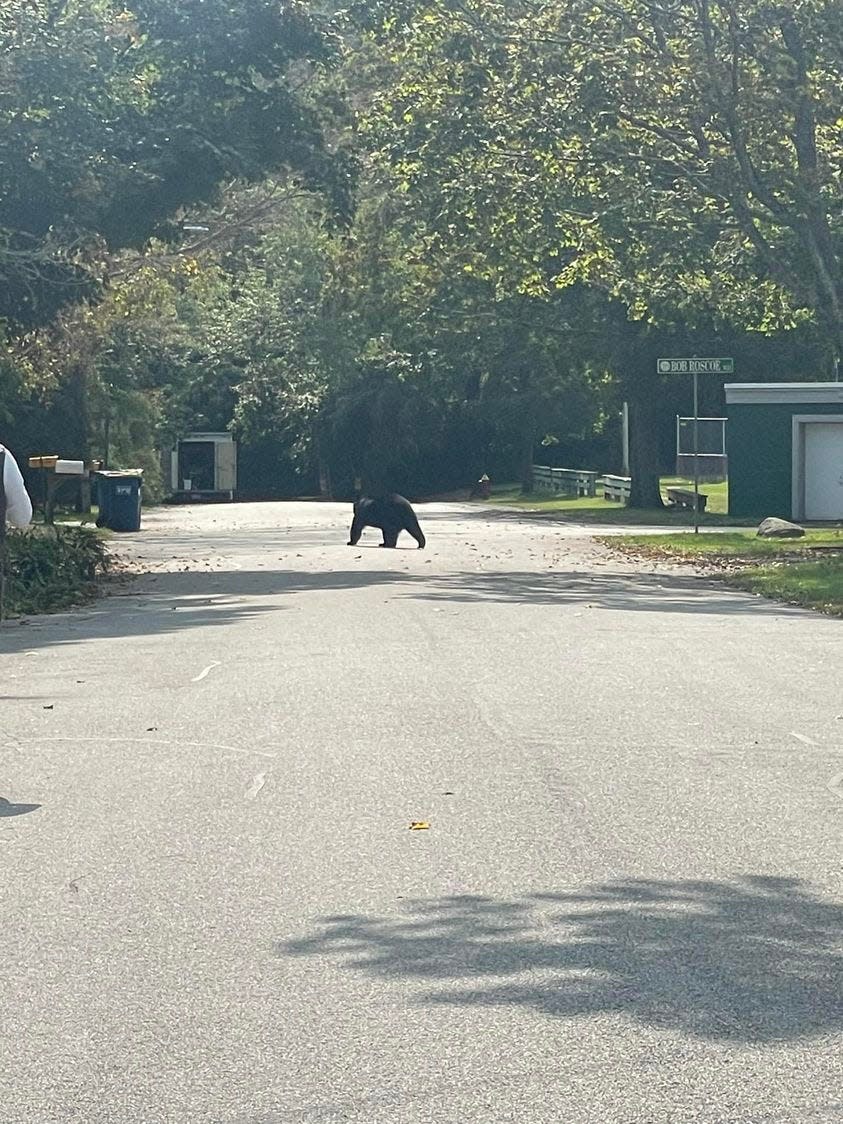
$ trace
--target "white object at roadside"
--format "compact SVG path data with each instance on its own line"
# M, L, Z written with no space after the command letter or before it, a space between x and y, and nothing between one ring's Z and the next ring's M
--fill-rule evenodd
M0 445L0 453L3 457L3 487L5 492L6 510L6 521L13 526L21 528L27 526L32 518L32 504L26 489L23 478L15 458L4 446Z
M56 474L67 475L85 475L86 471L84 461L68 460L59 459L56 462L54 470Z

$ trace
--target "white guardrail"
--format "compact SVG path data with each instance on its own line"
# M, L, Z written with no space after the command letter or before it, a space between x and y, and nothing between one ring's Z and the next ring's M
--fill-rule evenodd
M605 474L598 480L598 484L602 487L604 499L625 503L629 501L631 490L631 478Z
M533 490L555 495L594 496L600 474L592 471L571 469L534 465L532 470Z
M631 483L630 477L599 473L590 471L534 465L532 471L533 491L552 495L595 496L600 488L604 499L625 503L630 499Z

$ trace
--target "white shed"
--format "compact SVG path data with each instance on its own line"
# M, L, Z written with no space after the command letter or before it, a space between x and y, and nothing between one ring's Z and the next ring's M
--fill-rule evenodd
M170 452L170 484L174 494L199 498L222 497L233 500L237 487L237 446L231 433L195 433L184 436Z

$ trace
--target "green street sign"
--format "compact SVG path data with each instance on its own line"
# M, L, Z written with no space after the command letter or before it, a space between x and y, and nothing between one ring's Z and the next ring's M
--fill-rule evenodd
M657 363L657 370L659 374L705 374L728 375L734 374L734 358L693 358L658 358Z

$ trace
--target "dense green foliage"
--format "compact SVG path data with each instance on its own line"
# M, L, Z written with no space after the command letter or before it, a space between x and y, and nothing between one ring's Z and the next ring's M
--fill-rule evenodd
M5 566L6 574L3 611L5 617L34 613L57 611L77 603L93 593L97 579L108 567L108 558L105 544L96 533L80 528L38 528L28 533L10 532L5 539Z
M405 197L422 241L459 251L463 268L492 278L500 289L544 293L582 281L604 288L627 306L633 318L658 323L707 324L713 316L758 330L787 327L814 313L830 343L841 344L841 127L839 97L843 40L839 5L821 0L784 5L742 0L653 3L648 0L570 0L565 4L514 0L440 0L390 8L375 28L395 62L395 82L375 100L366 125L377 161Z
M0 422L14 451L92 455L146 468L150 495L161 489L155 451L189 430L233 428L255 470L247 491L264 494L390 487L415 493L466 485L482 472L524 480L537 447L544 461L619 470L618 411L624 398L631 406L633 503L659 506L658 468L668 467L673 414L688 411L687 385L657 379L654 358L666 354L733 354L740 378L831 377L841 350L842 23L836 0L775 4L749 0L390 0L334 11L328 3L282 5L273 0L140 0L123 10L101 0L51 0L0 14L0 314L8 325L7 353L0 361ZM703 409L721 413L721 389L708 384Z
M325 186L338 206L344 206L347 186L328 159L316 113L296 91L289 74L294 63L325 61L330 47L301 4L281 5L269 0L136 0L129 11L104 0L47 0L43 3L7 5L0 20L0 261L4 280L0 316L23 322L42 322L55 308L96 285L106 276L110 253L124 246L142 247L151 235L164 233L179 208L209 201L220 184L234 178L257 179L281 165L295 167L311 184Z

